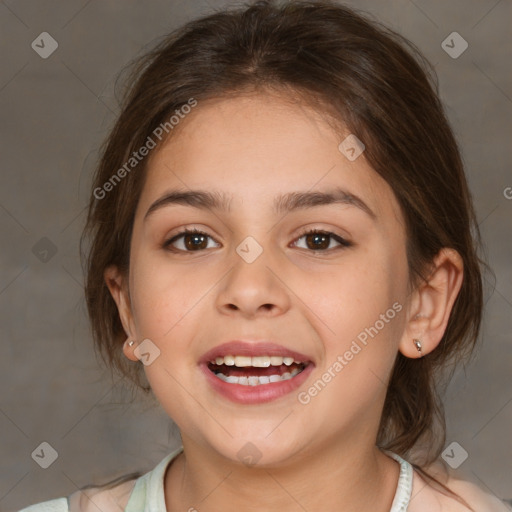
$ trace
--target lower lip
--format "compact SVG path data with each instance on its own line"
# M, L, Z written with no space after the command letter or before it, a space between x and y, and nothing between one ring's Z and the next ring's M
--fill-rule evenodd
M244 404L256 404L269 402L277 399L292 392L302 385L314 368L313 364L309 363L304 370L295 376L288 380L254 386L228 383L220 379L208 368L207 364L201 364L200 367L213 389L233 402Z

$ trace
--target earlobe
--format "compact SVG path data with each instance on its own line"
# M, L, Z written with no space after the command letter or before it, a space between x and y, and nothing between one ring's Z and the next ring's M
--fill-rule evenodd
M418 351L420 359L423 355L422 350L422 344L421 340L417 339L413 339L413 341Z
M123 352L125 356L129 359L133 361L135 361L139 360L135 355L134 351L135 347L135 341L129 338L124 342L123 347Z
M399 346L400 352L405 356L411 358L419 358L431 352L437 347L444 335L453 306L461 288L463 279L463 262L458 252L450 248L443 248L433 261L433 269L430 274L427 281L419 285L412 295L411 304L409 315Z

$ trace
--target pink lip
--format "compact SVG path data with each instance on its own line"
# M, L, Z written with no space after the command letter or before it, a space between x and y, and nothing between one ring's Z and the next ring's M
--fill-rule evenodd
M298 352L290 350L271 342L252 342L232 341L218 346L210 350L201 357L199 364L201 370L214 390L231 401L243 404L254 404L270 402L292 392L302 385L311 373L315 366L310 357ZM289 380L254 386L227 383L217 377L208 367L208 362L213 360L217 357L223 357L227 355L258 356L272 356L291 357L298 361L308 363L302 372Z
M315 367L312 363L308 364L302 372L289 380L254 386L247 386L239 384L231 384L223 381L217 377L208 367L206 363L202 363L200 367L206 378L215 391L232 401L242 404L256 404L269 402L288 394L297 389L308 377Z
M313 362L310 357L301 353L294 351L288 349L275 343L263 341L259 342L246 342L237 340L225 343L213 348L204 354L199 361L200 364L215 360L216 357L223 357L228 355L237 356L235 355L250 356L270 356L293 357L295 360L303 362Z

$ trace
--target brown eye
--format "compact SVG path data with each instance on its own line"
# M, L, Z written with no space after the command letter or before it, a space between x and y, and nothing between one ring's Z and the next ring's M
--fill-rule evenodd
M312 229L302 234L297 240L304 238L306 241L306 249L325 252L329 249L333 239L339 246L348 247L352 245L351 243L334 233Z
M198 252L212 247L208 247L208 239L214 240L210 235L196 229L192 230L187 229L177 234L163 244L163 248L173 252ZM312 229L302 234L297 240L304 238L306 241L306 249L313 251L327 252L337 247L331 247L333 241L337 244L338 248L348 247L352 245L351 243L334 233L330 232Z
M175 252L181 251L184 252L194 252L203 250L208 248L208 244L207 240L212 238L206 233L196 230L184 230L165 242L163 247ZM180 247L175 247L174 245L179 239L183 239ZM173 245L173 249L169 247Z

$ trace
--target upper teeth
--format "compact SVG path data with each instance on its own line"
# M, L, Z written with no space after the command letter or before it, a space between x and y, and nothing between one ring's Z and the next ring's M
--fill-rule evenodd
M247 367L251 366L256 367L280 366L283 364L289 366L294 363L300 364L302 362L295 360L291 357L271 356L257 356L253 357L247 356L236 356L229 355L222 357L218 357L211 361L210 362L214 364L221 365L223 364L228 366Z

